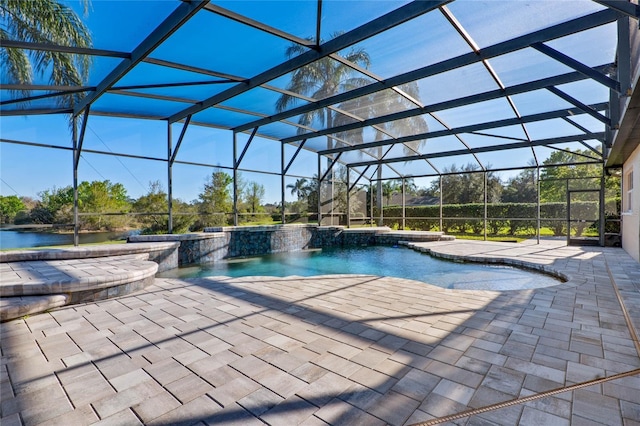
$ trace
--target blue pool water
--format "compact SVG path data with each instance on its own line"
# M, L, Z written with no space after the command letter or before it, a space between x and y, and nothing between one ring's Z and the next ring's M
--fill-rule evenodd
M438 259L407 248L379 246L372 247L340 248L281 253L249 258L240 258L208 264L203 264L178 268L157 275L161 277L180 278L189 278L215 276L243 277L248 276L287 276L291 275L308 276L334 274L361 274L396 277L420 281L446 288L457 289L509 290L529 289L557 285L562 281L548 275L507 266L488 265L469 263L456 263Z

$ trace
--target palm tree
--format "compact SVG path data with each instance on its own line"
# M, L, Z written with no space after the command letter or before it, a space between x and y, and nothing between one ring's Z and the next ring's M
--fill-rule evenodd
M386 202L386 205L389 206L392 196L400 191L401 191L401 184L395 181L385 181L382 185L382 192Z
M418 192L418 188L415 182L414 178L406 178L404 179L405 193L408 194L414 195Z
M354 70L341 62L326 57L293 72L287 90L317 99L321 99L373 83L370 79L355 75ZM419 89L416 81L402 85L396 90L386 90L374 93L369 96L348 100L337 106L348 111L358 111L367 118L386 115L417 106L407 98L420 100ZM428 132L427 121L421 116L416 116L381 124L376 127L375 140L382 140L386 133L399 136ZM299 123L309 127L315 122L319 125L329 128L350 122L354 119L329 108L324 108L307 112L300 117ZM370 60L368 53L360 48L354 48L344 57L349 61L365 68L369 68ZM276 102L276 108L280 113L297 103L297 98L284 93ZM363 129L356 129L336 135L355 144L362 143ZM292 45L285 51L289 58L305 52L306 48L299 45ZM405 144L404 147L407 154L414 154L413 150L426 141L422 140ZM378 210L382 213L382 186L378 184ZM382 180L382 168L378 167L378 183ZM332 149L332 138L327 136L327 147ZM378 158L382 157L383 147L377 149ZM300 127L299 133L305 131Z
M312 63L298 69L293 72L289 83L286 88L288 91L316 99L324 99L349 90L369 84L371 80L357 76L352 68L329 57L324 57ZM328 108L324 108L304 113L299 120L299 124L310 127L316 120L320 126L333 127L338 113ZM368 69L370 62L369 54L361 48L353 48L343 57L348 61ZM284 111L295 105L300 98L288 94L282 94L275 104L278 112ZM295 44L288 47L285 52L286 56L290 58L297 56L305 52L308 48ZM342 34L338 32L331 35L334 38ZM305 129L299 128L300 133ZM331 138L327 142L331 145Z
M354 69L343 63L328 57L324 57L312 63L296 70L292 73L290 83L286 86L288 91L316 99L322 99L372 83L370 79L358 76ZM310 126L315 123L321 127L330 128L336 125L343 124L348 117L330 108L323 108L307 112L301 115L298 123L304 126ZM347 61L368 69L370 62L369 54L361 48L351 48L344 57ZM280 112L288 109L296 104L299 98L288 94L282 94L276 103L276 110ZM294 44L287 48L285 53L288 58L300 55L308 49L298 44ZM333 148L332 138L327 135L327 149ZM328 179L331 183L333 194L333 175L329 174ZM332 38L339 36L340 32L332 33ZM304 132L304 128L299 128L298 133ZM332 158L328 158L328 165L332 163Z
M4 40L16 40L36 43L88 48L93 44L89 30L73 10L55 0L0 0L0 43ZM89 55L80 55L62 52L40 51L26 51L22 49L0 47L0 60L3 65L3 77L15 84L31 84L35 75L44 77L49 74L49 81L52 85L67 86L80 86L87 81L91 59ZM70 106L82 96L82 94L74 94L58 98L61 105ZM89 10L89 0L83 0L85 13ZM28 96L28 91L19 91L24 96Z
M417 107L408 98L393 90L386 90L372 94L372 99L370 108L372 116L382 116L391 114L398 111ZM384 132L389 133L396 137L400 137L413 134L420 134L428 131L428 126L425 119L421 115L417 115L403 119L390 122L382 123L377 126L375 133L375 141L382 140L385 136ZM400 91L413 99L420 100L419 88L416 82L410 82L399 87ZM413 155L420 145L424 144L427 140L423 139L416 141L408 142L403 145L404 151L406 155ZM377 205L380 216L377 223L382 226L382 213L383 185L377 185ZM381 182L382 176L382 167L378 167L377 174L378 182ZM378 147L377 158L381 158L383 154L383 147Z
M285 187L291 190L291 196L295 195L299 200L307 197L308 193L310 189L306 178L301 178L296 180L295 184L289 184Z

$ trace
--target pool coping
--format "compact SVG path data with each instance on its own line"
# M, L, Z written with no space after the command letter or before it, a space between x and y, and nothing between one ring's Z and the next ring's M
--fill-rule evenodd
M526 270L543 273L562 280L558 285L569 283L577 278L572 275L565 273L553 267L529 261L525 261L510 257L495 257L446 253L439 251L437 247L429 247L422 243L416 243L404 241L401 244L416 251L428 254L432 257L456 262L501 265L511 266ZM516 290L500 290L503 291L518 291Z

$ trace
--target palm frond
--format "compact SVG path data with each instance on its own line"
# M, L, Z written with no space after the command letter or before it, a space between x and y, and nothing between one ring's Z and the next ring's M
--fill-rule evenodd
M285 54L287 58L291 59L292 57L297 56L303 53L308 50L307 48L301 45L297 44L292 44L285 50ZM312 39L308 37L305 39L311 41Z
M298 69L291 73L289 82L286 90L319 100L328 98L337 94L371 83L371 80L365 78L360 75L351 67L329 57L324 57L312 63ZM327 108L320 108L302 114L298 119L299 125L308 126L316 125L322 127L332 127L346 118ZM370 57L363 48L353 48L346 53L346 59L363 67L368 67L370 63ZM297 99L291 95L283 94L276 102L276 111L284 111L297 103ZM305 52L306 48L295 43L286 49L285 54L290 58ZM341 32L332 33L332 38L340 36ZM357 131L354 131L352 137L358 139ZM299 128L298 133L305 133L305 129ZM329 138L328 147L332 143ZM363 137L359 135L360 142Z
M92 47L91 33L74 11L54 0L25 1L21 0L0 0L0 16L4 25L3 38L38 43L77 47ZM92 58L87 55L79 55L61 52L40 51L22 52L22 54L8 53L2 57L7 65L7 76L18 82L31 83L34 73L41 76L50 75L49 81L53 84L70 85L82 85L87 81ZM77 94L59 97L60 104L67 106L82 95ZM89 0L84 0L85 12L89 10Z
M8 48L0 47L0 59L3 64L2 71L5 77L10 81L22 84L26 84L32 81L32 69L27 54L21 49ZM9 35L7 32L0 28L0 41L10 39Z

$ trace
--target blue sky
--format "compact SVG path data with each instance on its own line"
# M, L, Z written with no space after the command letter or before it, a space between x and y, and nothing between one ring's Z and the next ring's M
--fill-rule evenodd
M209 13L200 13L150 56L156 58L179 62L249 78L282 61L288 42ZM433 12L358 44L371 56L371 71L385 78L468 52L468 46L439 12ZM600 8L595 2L585 1L455 1L449 8L481 48ZM92 32L95 48L130 51L179 4L175 1L94 1L92 10L85 19ZM1 143L0 148L0 194L36 197L42 189L70 185L72 181L71 152L62 150L37 148ZM83 148L165 158L167 154L167 121L121 119L90 116ZM166 187L167 177L166 165L161 162L84 153L79 169L79 180L109 180L123 183L133 198L144 194L151 180L160 180ZM314 35L316 1L286 1L280 2L240 1L215 3L301 37ZM495 83L482 65L477 64L418 81L422 103L430 104L495 89ZM61 116L0 117L1 138L67 147L72 146L67 119ZM230 132L190 125L177 160L232 166L232 136ZM506 86L571 70L530 48L493 59L489 61ZM327 40L336 31L347 31L398 6L400 2L370 1L363 4L346 1L324 1L323 5L322 36ZM591 66L612 62L615 51L615 25L608 26L550 42L551 46ZM506 100L502 99L437 113L451 127L514 116ZM186 103L161 103L157 101L108 93L95 103L94 110L108 111L126 105L127 110L167 116L191 105ZM204 80L206 76L144 64L117 83L123 85ZM259 138L252 145L240 167L268 172L278 172L280 168L279 142ZM174 169L174 195L186 201L196 199L211 168L177 165ZM571 106L545 90L513 96L521 115ZM224 105L266 114L275 113L274 101L280 95L259 87ZM600 102L608 99L607 89L591 84L573 83L560 88L585 103ZM154 89L150 93L202 100L230 86L224 84L185 89ZM530 149L517 153L484 154L482 161L495 167L525 166L532 156ZM576 134L577 130L562 120L527 126L533 140L560 134ZM277 202L280 198L280 177L273 175L242 172L244 180L261 182L267 190L265 202ZM194 115L194 120L218 119L233 126L256 118L217 109ZM309 176L317 173L317 157L304 150L292 167L291 174ZM89 84L97 84L121 60L112 58L95 58ZM457 139L450 137L427 141L422 152L435 152L463 147ZM260 130L275 137L295 135L294 126L272 125ZM465 142L472 146L495 144L495 138L465 134ZM576 116L575 120L593 131L602 131L602 124L588 116ZM495 130L494 134L523 138L522 128L516 127ZM441 169L456 162L460 167L470 158L433 160ZM424 162L413 162L404 166L413 174L424 173ZM497 26L490 18L498 11L512 18ZM443 128L434 118L425 116L431 131ZM286 75L270 83L283 89L289 80ZM540 160L551 152L545 147L536 150ZM174 144L182 125L173 125ZM429 186L426 178L417 182L419 186ZM287 147L287 158L293 154L295 147ZM399 147L389 155L402 155ZM78 2L67 3L80 11ZM577 148L579 144L566 144L566 148ZM385 177L393 176L388 168ZM286 183L296 181L291 176Z

